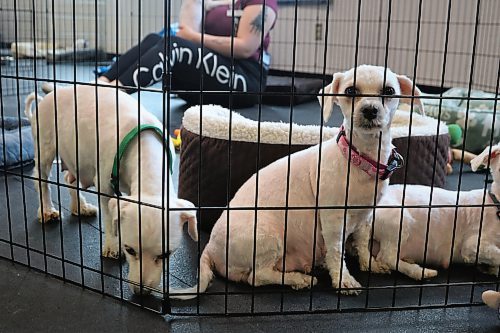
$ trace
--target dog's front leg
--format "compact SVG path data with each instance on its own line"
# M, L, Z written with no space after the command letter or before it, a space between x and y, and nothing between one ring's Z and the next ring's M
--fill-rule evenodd
M105 230L105 239L102 251L102 256L115 259L119 257L120 253L119 245L118 232L116 224L113 220L113 214L109 210L108 205L110 198L101 197L101 202L100 207L103 214L103 218Z
M347 239L348 235L343 236L343 212L337 211L322 211L320 214L320 218L323 238L325 243L326 250L325 263L331 277L333 287L340 290L340 293L347 295L356 295L361 292L355 288L360 288L361 286L349 272L344 259L344 248L343 243Z

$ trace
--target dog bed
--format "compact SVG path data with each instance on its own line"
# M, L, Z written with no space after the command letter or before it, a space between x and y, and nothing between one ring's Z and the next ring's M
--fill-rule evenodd
M0 168L4 169L8 169L25 166L32 163L34 158L34 147L29 119L21 118L21 124L17 117L5 117L0 119L0 143ZM19 132L21 132L22 148L21 152L21 145ZM4 156L4 148L5 150L5 159Z
M197 206L218 208L201 209L198 217L203 230L210 231L225 206L232 198L241 185L259 169L286 155L305 149L320 142L320 126L292 124L291 146L289 142L290 124L278 122L260 122L260 145L257 144L259 123L233 112L231 122L231 146L228 141L229 135L230 111L221 107L209 105L202 108L202 136L200 136L200 107L192 107L185 112L181 134L182 142L179 171L179 197L191 201ZM434 155L437 139L437 149L434 186L444 187L446 173L445 169L448 155L449 139L447 128L443 123L439 124L439 134L437 137L438 120L413 113L411 137L408 137L410 113L405 111L397 111L393 123L393 142L407 162L407 151L410 144L410 158L404 168L397 170L391 178L391 183L404 183L405 169L408 169L406 183L431 185L432 181ZM338 128L323 127L323 141L334 138L338 132Z

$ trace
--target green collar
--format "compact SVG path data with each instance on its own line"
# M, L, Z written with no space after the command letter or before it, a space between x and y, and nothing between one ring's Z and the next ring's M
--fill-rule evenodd
M142 124L132 129L123 139L120 143L118 152L115 156L112 171L110 183L113 190L116 195L120 196L122 195L119 190L118 167L118 163L122 158L132 140L142 131L152 129L163 141L163 131L155 125ZM168 153L168 158L169 170L172 175L172 159L169 138L168 134L165 138L166 149Z

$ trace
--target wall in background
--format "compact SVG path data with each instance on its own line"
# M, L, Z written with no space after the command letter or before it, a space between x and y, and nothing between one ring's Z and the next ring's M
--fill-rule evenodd
M358 64L366 63L384 65L387 56L387 63L394 71L412 76L415 70L417 83L438 86L468 86L471 66L475 30L477 0L451 0L449 28L447 26L448 6L449 0L422 0L420 27L418 21L419 1L409 0L363 0L361 4L358 47ZM164 25L165 3L170 4L167 13L175 23L181 0L143 0L77 0L73 9L73 0L36 0L33 10L33 0L17 0L17 36L19 41L33 41L36 30L36 41L55 42L62 47L71 47L74 39L86 39L91 47L97 47L109 53L123 53L149 33L161 30ZM332 0L328 3L320 0L298 5L281 3L276 26L272 33L271 53L273 57L272 68L276 69L321 74L329 74L352 67L355 63L358 8L358 1L348 0ZM482 0L479 8L472 88L495 91L500 50L500 25L498 17L500 10L500 0ZM12 0L0 0L0 31L3 41L15 41L15 18ZM443 67L447 27L449 29L444 82L441 82ZM387 37L389 3L391 3L390 31ZM74 25L77 36L73 36L73 10L75 14ZM52 11L55 16L55 26L52 25ZM417 29L420 29L418 44L417 49ZM417 63L414 58L418 49ZM97 2L97 18L95 6Z

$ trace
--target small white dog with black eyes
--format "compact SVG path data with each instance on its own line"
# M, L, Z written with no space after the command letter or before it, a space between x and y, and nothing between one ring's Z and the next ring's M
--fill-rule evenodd
M329 118L335 103L339 105L344 116L343 126L338 137L324 142L321 147L321 164L318 172L320 149L318 145L283 158L258 171L258 200L256 204L256 175L252 176L236 193L229 206L241 209L224 211L213 228L210 239L201 256L199 290L204 293L213 277L213 271L233 281L259 286L270 284L281 284L284 275L284 284L296 289L309 287L317 281L310 274L312 266L323 265L328 269L334 288L345 294L357 294L361 286L349 272L344 261L343 243L352 233L359 257L361 269L368 270L370 257L369 248L370 229L367 221L373 209L348 209L344 228L344 206L371 206L386 188L391 170L401 162L400 156L392 149L390 129L392 119L400 100L396 95L412 95L412 80L382 67L364 65L346 72L334 74L332 83L325 88L323 112L325 121ZM317 243L314 251L315 209L317 196L320 207L336 207L341 209L323 208L318 209ZM187 289L170 291L183 294L171 297L182 299L193 298L186 293L196 293L197 286ZM288 200L288 207L299 207L302 209L285 209ZM377 270L376 262L372 262L372 269ZM289 178L289 188L287 200L287 178ZM285 220L287 220L287 233L285 236ZM226 230L230 243L226 244ZM348 151L352 151L350 164ZM288 174L288 157L291 165ZM317 186L318 176L320 180L318 193ZM254 263L254 240L256 245ZM415 88L415 96L420 94ZM347 181L349 185L346 199ZM255 217L255 204L258 208ZM374 96L355 96L359 94Z
M416 280L437 276L437 270L422 268L419 264L425 263L432 266L447 268L451 263L475 263L477 258L478 263L490 266L486 272L497 276L500 264L500 203L497 198L500 198L500 145L492 147L488 147L479 155L471 161L471 166L474 171L482 165L486 166L489 160L493 182L485 197L484 189L459 192L459 209L453 207L457 203L457 192L429 186L407 185L404 204L410 206L429 205L432 189L432 205L448 205L452 207L432 207L430 214L428 208L404 208L403 215L401 241L399 240L401 217L401 208L377 208L375 213L374 238L379 244L374 244L374 254L380 264L387 264L389 269L398 271ZM380 206L402 205L403 185L390 185L379 202ZM478 253L477 253L480 225L482 229ZM456 212L456 221L455 238L452 237ZM399 261L398 258L398 242L400 243ZM482 208L483 200L487 206ZM426 251L426 233L428 235ZM453 257L450 256L453 248Z
M175 155L168 133L164 135L169 142L163 143L163 126L160 121L138 104L134 98L113 88L100 87L96 96L96 88L91 86L76 86L57 89L38 101L37 112L31 112L32 104L36 100L34 92L27 97L25 112L31 123L35 149L35 176L43 180L48 180L56 153L56 137L59 145L59 155L67 171L65 177L67 184L85 189L96 185L98 192L109 196L100 196L105 230L105 240L102 253L103 257L118 258L123 249L129 265L130 288L136 293L145 292L159 285L163 269L163 258L175 250L180 244L183 226L187 222L190 236L197 242L197 222L193 203L178 198L170 179L169 164ZM53 205L48 183L35 181L37 190L41 192L41 205L38 211L39 219L42 223L61 218ZM97 210L73 189L71 193L71 213L86 216L96 215ZM162 209L140 204L140 220L139 215L139 202L161 207L163 202L171 208L183 208L164 214ZM108 199L115 193L120 196L122 191L129 195L121 197L119 208L117 199ZM123 248L119 250L119 231ZM166 164L163 169L163 158ZM79 184L76 180L77 171ZM58 125L56 134L56 119ZM142 275L140 269L142 260Z

